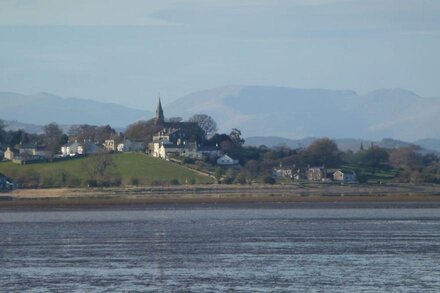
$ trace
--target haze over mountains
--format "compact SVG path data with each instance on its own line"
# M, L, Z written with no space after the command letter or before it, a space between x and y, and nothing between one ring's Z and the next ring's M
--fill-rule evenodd
M289 138L318 137L326 136L336 138L358 138L374 140L385 138L392 138L410 141L415 141L420 139L440 137L440 98L423 98L412 92L402 89L380 89L364 95L358 95L354 90L302 89L267 86L228 86L198 92L187 95L166 106L165 111L166 115L179 116L189 116L195 113L205 113L211 115L218 123L221 129L227 131L234 127L240 129L245 136L276 136Z
M43 93L32 95L24 95L16 93L6 92L0 92L0 119L40 125L45 125L52 122L66 125L75 124L110 125L117 128L124 127L136 121L149 118L153 116L152 112L130 108L120 105L112 103L104 103L86 99L70 98L63 98L47 93Z
M440 98L425 98L405 89L381 89L360 96L353 90L302 89L268 86L225 86L193 93L180 98L164 107L166 117L178 116L186 118L197 113L209 114L216 120L221 131L228 132L233 128L241 129L244 137L260 136L284 139L301 139L305 137L320 137L324 136L338 139L347 138L376 141L386 138L390 138L412 142L423 140L422 143L437 146L440 135ZM116 128L122 128L136 121L148 119L153 116L153 112L126 107L121 105L74 98L63 98L49 94L23 95L15 93L0 92L0 119L42 125L52 122L56 122L63 125L80 124L110 125Z

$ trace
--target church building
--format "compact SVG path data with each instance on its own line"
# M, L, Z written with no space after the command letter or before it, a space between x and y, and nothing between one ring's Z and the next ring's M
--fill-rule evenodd
M154 123L160 130L153 135L152 141L149 145L149 152L152 156L166 159L170 156L184 156L194 158L200 158L206 154L201 152L202 147L205 137L204 131L199 126L196 122L178 122L166 121L160 98L159 100L154 121ZM213 154L217 154L219 150L212 150Z

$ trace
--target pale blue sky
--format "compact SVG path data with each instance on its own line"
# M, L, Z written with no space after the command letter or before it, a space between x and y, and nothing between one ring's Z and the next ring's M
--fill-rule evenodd
M361 93L384 87L399 87L411 90L423 96L440 96L440 0L288 0L280 1L254 0L192 1L94 0L59 1L55 0L0 0L0 91L12 91L28 94L40 92L49 92L68 97L72 96L119 103L143 109L154 109L159 91L166 103L190 92L229 84L274 85L305 88L351 89Z

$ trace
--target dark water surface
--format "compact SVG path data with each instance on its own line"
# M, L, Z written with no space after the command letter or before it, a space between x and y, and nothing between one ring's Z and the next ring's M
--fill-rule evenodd
M440 206L409 204L368 205L358 204L335 205L322 203L305 205L289 204L201 205L170 205L114 209L0 211L0 292L57 292L61 291L76 292L181 292L268 292L364 292L440 292Z

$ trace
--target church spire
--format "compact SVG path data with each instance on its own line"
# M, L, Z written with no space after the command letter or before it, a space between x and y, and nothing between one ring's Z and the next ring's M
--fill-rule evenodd
M156 110L155 124L158 125L159 125L163 124L165 120L164 117L163 111L161 103L160 97L159 95L159 99L158 106Z

